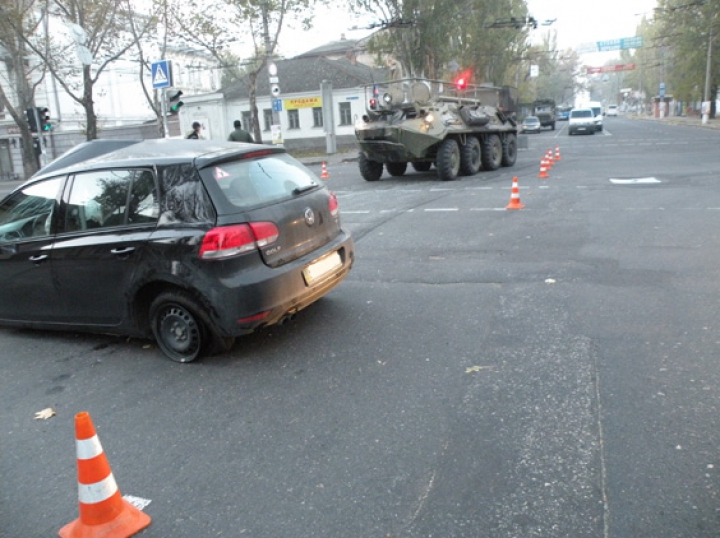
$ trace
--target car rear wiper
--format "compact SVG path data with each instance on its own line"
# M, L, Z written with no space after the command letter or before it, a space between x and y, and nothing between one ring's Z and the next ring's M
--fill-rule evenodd
M308 185L307 185L295 188L292 192L293 195L297 195L315 188L318 185L314 184L310 184Z

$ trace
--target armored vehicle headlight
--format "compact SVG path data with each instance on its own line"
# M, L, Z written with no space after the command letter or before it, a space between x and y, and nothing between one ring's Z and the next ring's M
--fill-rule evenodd
M427 113L423 118L426 123L432 123L434 120L435 119L432 113Z
M389 94L391 93L385 93L383 96L383 102L386 104L390 104L392 101L392 96Z

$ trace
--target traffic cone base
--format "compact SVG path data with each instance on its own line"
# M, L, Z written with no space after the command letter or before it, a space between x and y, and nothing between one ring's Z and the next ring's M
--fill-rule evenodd
M321 179L327 179L330 177L329 176L326 163L324 160L322 163L322 166Z
M151 524L150 517L121 497L120 491L98 438L89 413L82 412L75 415L76 446L78 474L79 518L61 528L58 535L62 538L129 538Z
M524 205L520 202L519 193L518 181L517 177L514 177L513 180L511 192L511 198L509 203L506 207L506 209L523 209Z
M118 500L113 501L115 509L109 511L108 516L111 519L107 522L94 525L86 523L78 519L62 527L59 532L60 538L128 538L136 534L150 525L152 518L121 497L118 492Z

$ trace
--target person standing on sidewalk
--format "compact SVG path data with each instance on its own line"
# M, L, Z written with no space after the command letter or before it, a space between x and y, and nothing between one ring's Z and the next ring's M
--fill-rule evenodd
M202 139L204 138L200 133L202 125L198 122L193 122L192 127L192 131L191 131L187 134L185 138L188 139Z
M234 130L230 134L227 141L241 142L254 143L254 140L251 134L247 130L242 129L242 125L240 120L234 120Z

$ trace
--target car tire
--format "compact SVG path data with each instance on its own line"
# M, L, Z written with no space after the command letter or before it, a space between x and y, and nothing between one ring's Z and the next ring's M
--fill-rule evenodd
M498 169L502 165L503 151L503 146L500 137L496 134L491 134L486 137L482 145L482 164L484 169L488 171L493 171Z
M482 165L482 153L480 141L474 136L467 136L465 144L461 144L460 151L460 172L462 175L469 176L475 175L480 169Z
M191 295L183 291L161 292L153 301L150 307L149 316L152 332L159 347L171 360L182 363L191 362L211 351L216 351L218 347L225 347L217 345L219 340L211 332L202 309Z
M361 175L367 181L377 181L381 178L383 171L383 164L380 162L370 160L363 152L360 152L358 162Z
M446 138L441 143L437 153L437 158L436 165L439 178L443 181L451 181L457 179L459 172L461 159L459 146L456 140L451 138Z
M385 167L390 175L394 177L400 177L404 175L407 169L407 162L388 162L390 163L385 163Z
M428 162L414 162L412 163L411 163L414 170L418 172L426 172L430 170L432 165L432 163Z
M512 167L516 163L517 157L518 148L517 143L517 137L512 133L508 133L503 140L502 166L507 167Z

